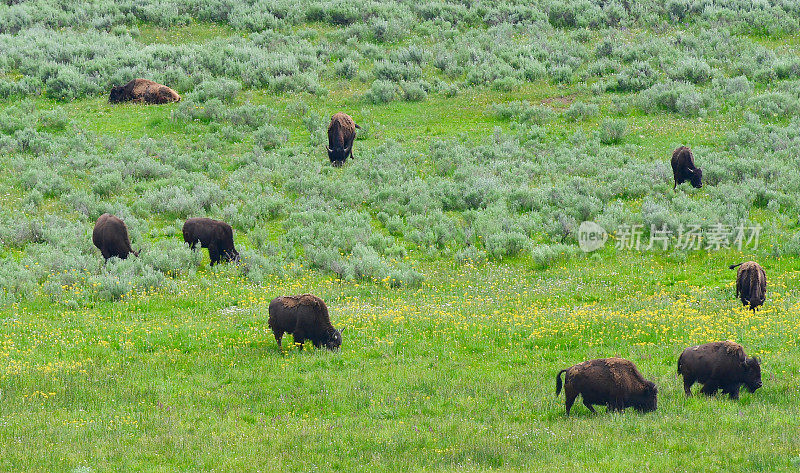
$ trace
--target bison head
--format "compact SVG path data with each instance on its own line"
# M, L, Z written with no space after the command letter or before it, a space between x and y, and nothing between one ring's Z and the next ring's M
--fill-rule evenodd
M109 103L117 103L123 101L125 95L123 86L114 86L111 91L109 98Z
M631 404L637 411L644 412L649 412L657 410L657 386L652 382L646 380L643 392L632 399Z
M235 249L231 249L223 252L222 259L228 262L232 262L237 263L240 261L240 256L237 250Z
M327 343L325 344L327 349L332 350L338 350L342 343L342 333L344 329L340 330L334 330L331 334L329 339Z
M334 167L339 167L343 164L350 152L350 148L340 148L332 149L326 147L328 154L329 159Z
M158 92L158 97L159 103L179 102L182 98L175 91L167 87L162 87Z
M690 184L695 188L702 188L702 168L697 168L695 169L688 169Z
M746 359L744 363L745 373L745 384L750 392L753 393L762 386L761 375L760 362L759 358L751 357Z

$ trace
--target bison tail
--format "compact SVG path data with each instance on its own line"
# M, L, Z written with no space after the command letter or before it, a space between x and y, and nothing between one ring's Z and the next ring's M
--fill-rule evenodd
M731 265L730 264L729 269L735 269L737 267L742 265L744 263L738 263L740 264Z
M562 389L562 383L561 374L566 372L567 370L568 369L564 369L559 372L556 377L556 396L560 395L560 393Z

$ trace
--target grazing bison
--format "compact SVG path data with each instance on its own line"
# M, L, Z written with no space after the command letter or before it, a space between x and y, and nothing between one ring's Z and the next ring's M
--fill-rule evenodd
M133 102L151 104L161 104L181 101L181 97L177 92L168 87L146 79L139 78L132 80L123 86L114 86L111 91L109 98L109 103L117 103L130 101Z
M690 148L683 146L679 146L673 153L671 160L671 165L673 170L674 182L673 189L676 189L677 185L689 180L693 187L698 188L702 188L702 169L696 167L694 162L693 155Z
M207 218L189 218L184 224L182 230L184 241L189 244L190 248L194 250L198 241L201 243L201 247L208 248L209 256L211 260L211 266L220 262L221 260L239 262L239 254L234 245L232 227L227 223Z
M566 414L569 415L572 406L579 393L582 397L584 405L594 414L595 411L592 405L606 405L609 410L622 410L628 407L632 407L641 412L655 411L657 407L657 389L654 383L643 378L643 377L632 362L621 358L607 358L586 361L561 371L557 374L556 395L560 394L562 386L561 374L566 373L564 383L566 402Z
M678 373L683 376L684 389L687 396L691 396L691 387L696 381L704 384L701 393L708 395L714 395L720 387L724 394L729 394L732 399L738 399L740 387L744 384L751 393L762 386L761 377L760 360L752 357L746 357L742 346L732 341L714 342L686 348L679 357L678 364Z
M729 270L738 267L736 285L736 296L739 297L743 305L750 305L750 309L755 312L757 308L763 304L765 300L766 288L766 278L764 269L757 263L751 261L729 266Z
M352 149L355 136L355 130L360 128L353 120L350 116L344 113L337 113L332 116L328 129L329 144L327 148L329 159L334 167L340 167L348 157L353 158Z
M139 251L134 252L132 249L126 225L120 218L104 212L97 220L93 230L92 239L94 245L101 251L102 255L106 261L112 257L117 257L121 259L126 259L131 252L135 256L139 256Z
M330 350L336 350L341 346L342 340L341 331L336 330L331 323L327 307L323 300L311 294L302 294L302 295L278 297L272 300L269 306L269 318L268 323L280 347L284 333L292 333L295 344L300 344L301 349L305 340L310 340L317 349L324 345Z

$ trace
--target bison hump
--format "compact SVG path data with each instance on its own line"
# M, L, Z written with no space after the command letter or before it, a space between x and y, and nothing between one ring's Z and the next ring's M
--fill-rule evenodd
M311 294L307 293L305 294L290 296L284 296L280 299L285 307L290 308L296 307L300 305L309 306L319 306L322 301L317 297Z
M740 344L729 340L725 340L722 344L726 354L730 356L734 357L742 361L746 358L743 348Z

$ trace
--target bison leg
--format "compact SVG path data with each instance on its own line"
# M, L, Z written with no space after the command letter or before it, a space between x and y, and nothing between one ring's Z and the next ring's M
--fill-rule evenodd
M596 412L591 403L589 402L584 398L583 401L583 403L588 410L592 412L591 413L595 414Z
M683 378L684 386L684 390L687 397L692 395L691 390L691 388L695 382L695 379L689 376L684 375L684 380Z
M210 265L213 266L214 264L218 264L220 261L220 254L216 244L211 243L208 247L209 255L211 261Z
M576 391L567 386L565 390L566 408L566 415L569 416L572 405L573 405L578 394Z
M740 384L732 384L730 385L724 386L722 390L723 394L728 394L732 400L738 400L739 398Z
M105 260L106 261L112 256L110 252L107 249L103 248L101 249L101 253L103 257Z
M276 340L279 347L282 347L282 338L284 334L285 333L281 330L275 329L273 332Z
M303 332L296 331L298 332L293 333L294 340L294 344L298 346L299 350L302 351L305 340L305 337Z
M718 384L716 382L712 381L708 381L703 387L700 392L708 396L714 396L719 388Z

